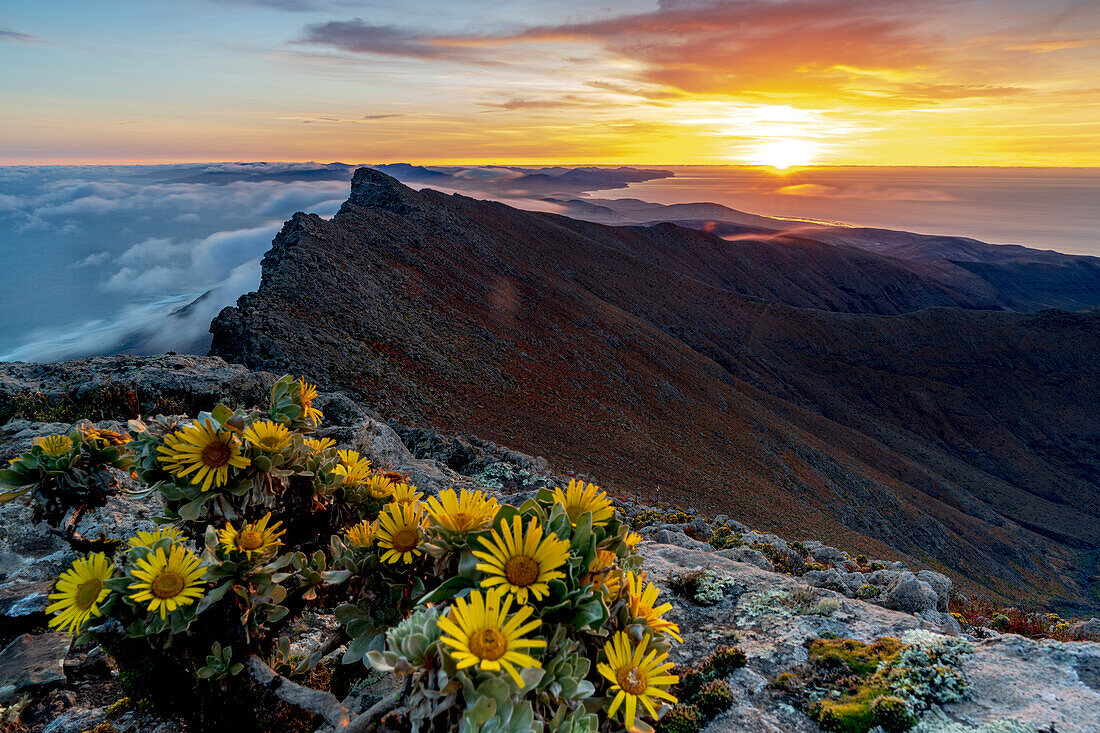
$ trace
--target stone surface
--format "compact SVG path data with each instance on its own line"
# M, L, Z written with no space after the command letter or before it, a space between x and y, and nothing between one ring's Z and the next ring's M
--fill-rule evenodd
M70 637L63 633L46 633L37 635L25 634L17 638L0 652L0 688L12 688L15 694L27 691L63 684L66 679L63 666L70 644Z

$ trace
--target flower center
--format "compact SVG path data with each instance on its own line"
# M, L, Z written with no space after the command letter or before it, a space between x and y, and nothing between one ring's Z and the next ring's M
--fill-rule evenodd
M103 587L102 582L98 579L93 579L85 582L78 586L75 599L75 605L84 610L90 609L96 601Z
M202 460L205 465L212 468L219 468L225 466L229 462L231 454L230 447L224 442L220 441L216 441L208 444L202 451Z
M485 628L470 635L469 644L470 650L474 655L483 660L495 661L503 656L507 650L507 643L505 637L496 628Z
M457 527L464 528L473 525L473 516L466 512L462 511L458 511L452 515L454 523Z
M276 436L266 436L259 441L266 448L271 449L275 449L278 445L280 439Z
M151 591L154 596L161 599L172 598L178 595L184 589L184 580L181 575L173 571L167 570L156 577L151 585Z
M506 579L513 585L520 587L526 587L536 582L539 575L539 564L531 557L524 555L518 555L511 558L506 562L504 570Z
M237 542L238 548L243 551L253 551L257 550L263 546L263 537L260 533L250 529L245 529L240 532Z
M628 694L637 695L642 695L646 690L648 686L648 682L647 678L640 668L633 666L620 668L617 672L616 675L619 686Z
M393 534L392 541L393 549L398 552L408 552L416 548L419 543L420 537L418 530L411 528L402 528Z

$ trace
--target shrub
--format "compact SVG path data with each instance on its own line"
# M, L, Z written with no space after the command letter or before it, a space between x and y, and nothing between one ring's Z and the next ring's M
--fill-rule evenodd
M730 685L721 679L716 679L704 684L695 697L694 702L702 717L708 721L726 711L733 705L735 698L734 692Z
M695 733L701 729L704 723L701 714L695 705L681 704L673 707L660 721L659 729L660 733Z
M669 580L670 587L676 592L696 604L702 606L710 606L715 605L723 600L727 589L737 585L732 579L722 577L706 569L681 572L670 575Z

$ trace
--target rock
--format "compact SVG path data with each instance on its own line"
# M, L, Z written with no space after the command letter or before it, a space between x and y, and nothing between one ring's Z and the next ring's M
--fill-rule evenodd
M63 665L70 646L70 637L63 633L46 633L37 635L25 634L17 638L0 653L0 688L12 687L15 694L25 691L63 684L66 680Z
M975 653L966 657L963 668L971 687L970 699L945 708L952 718L975 726L1006 718L1016 718L1021 722L1044 728L1052 724L1059 733L1094 733L1100 730L1100 643L1065 643L1032 640L1008 633L999 638L975 643Z
M1077 622L1073 627L1071 631L1071 637L1075 639L1094 641L1100 641L1100 618L1094 617L1086 621Z
M318 438L328 437L334 439L341 447L358 451L375 465L408 475L413 484L425 491L436 493L442 489L454 487L475 488L472 481L432 460L414 458L397 433L392 427L373 418L369 417L353 425L325 428L316 432Z
M88 405L80 416L96 420L112 417L120 420L157 413L194 415L220 401L235 407L252 407L266 404L270 386L276 379L276 375L229 364L221 358L185 355L129 356L117 355L54 363L30 363L16 362L0 365L0 405L15 403L37 393L51 403L66 402L77 408ZM0 414L0 421L9 416Z
M737 547L733 548L729 548L713 553L718 556L749 564L766 571L774 571L774 566L771 562L762 552L748 548L742 547Z
M49 602L48 595L52 589L52 581L45 580L34 583L22 583L10 585L0 589L0 618L9 622L16 621L23 621L44 613Z
M323 414L323 424L331 426L346 425L353 425L369 417L379 419L374 415L369 415L363 408L342 392L333 392L329 393L320 393L316 399L314 406L321 410Z
M929 584L920 580L911 572L905 572L900 575L897 580L886 592L886 606L892 609L917 614L923 611L936 610L938 602L938 598L936 593Z
M848 554L831 547L823 545L810 548L810 553L814 560L821 563L842 562L848 559ZM809 547L808 543L805 543Z
M691 538L682 532L674 530L662 529L652 535L653 541L660 544L674 545L676 546L699 550L706 552L713 551L713 547L706 543Z
M951 589L953 585L951 579L942 574L928 570L921 570L915 575L919 580L928 584L935 592L937 596L937 610L941 612L947 612Z

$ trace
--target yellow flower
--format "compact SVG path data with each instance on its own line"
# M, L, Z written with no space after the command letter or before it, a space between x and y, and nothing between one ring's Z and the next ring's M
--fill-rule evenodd
M482 587L490 588L499 585L505 590L516 595L518 603L527 604L529 594L539 601L549 593L548 582L566 576L558 569L568 560L570 543L553 535L543 536L543 529L537 521L532 521L524 536L521 516L513 516L513 524L510 530L503 521L498 529L492 529L492 540L484 537L479 538L481 543L488 551L474 551L473 556L484 561L477 564L476 569L489 575L481 583Z
M137 602L149 602L148 611L159 612L161 618L165 619L167 612L173 612L178 608L192 603L204 594L202 583L206 570L193 552L178 544L172 546L167 555L163 548L158 548L154 554L137 561L135 568L131 570L131 577L139 582L127 586L135 592L128 597Z
M354 486L361 484L371 478L371 463L369 459L361 458L357 451L339 450L338 454L340 462L333 470L334 475L342 476L342 484Z
M283 425L267 420L262 420L254 423L244 430L242 437L258 449L267 452L277 452L288 446L291 440L290 431Z
M624 721L627 728L633 731L636 716L637 702L641 702L653 718L657 719L657 711L653 701L658 697L675 704L679 701L664 688L679 682L679 676L668 674L674 664L666 662L668 653L657 654L656 650L645 651L652 637L647 634L637 648L633 648L627 633L620 631L603 646L608 661L597 665L598 672L611 683L610 692L615 693L608 711L609 716L613 717L625 700Z
M224 529L219 532L219 538L222 545L227 551L243 552L250 561L253 553L263 555L284 543L279 539L286 531L280 528L282 524L279 520L269 527L267 526L271 516L270 511L257 522L247 523L238 531L231 525L227 523Z
M374 540L376 529L375 523L364 520L349 528L346 533L346 539L348 543L354 546L362 548L370 547Z
M582 578L582 583L591 586L593 591L599 591L604 588L611 598L617 597L621 589L621 572L614 567L618 557L611 551L598 550L595 558L588 567L588 574Z
M635 532L629 531L624 539L624 542L628 548L632 549L636 547L643 539L641 535Z
M627 583L627 602L632 618L640 618L644 620L649 629L656 633L664 633L682 643L678 625L661 617L672 608L670 603L655 607L656 602L660 591L654 584L646 582L646 576L644 572L640 576L628 571L625 575Z
M578 519L586 512L592 512L593 518L593 526L602 526L614 517L614 510L606 493L600 490L596 484L582 482L575 479L571 479L565 492L559 487L554 487L554 500L564 507L571 523L575 526Z
M439 492L438 497L432 497L427 500L427 512L436 525L452 532L464 532L479 531L492 521L499 510L499 502L481 491L472 492L464 489L458 495L453 488Z
M314 438L306 438L304 441L305 445L312 451L320 453L328 450L336 445L336 441L331 438L324 438L320 439Z
M398 483L393 486L392 502L403 504L414 504L424 497L423 493L419 492L416 487L405 483Z
M47 596L54 602L46 608L47 613L56 614L48 623L49 627L67 629L70 635L75 635L92 616L100 617L99 605L111 593L104 583L114 575L114 566L104 553L91 553L76 560L69 569L62 573L55 586L55 592Z
M206 420L201 423L195 423L165 436L164 445L158 448L158 459L168 472L180 478L195 473L191 480L192 485L201 485L204 491L227 484L229 467L246 468L249 464L249 459L241 455L239 440L229 430L217 431L212 420Z
M39 447L43 453L52 457L59 457L69 452L73 446L73 440L67 436L61 435L51 435L44 437L37 437L33 439L32 444Z
M129 436L110 429L103 429L92 427L81 427L80 430L85 441L93 443L96 447L119 446L125 445L129 440Z
M381 474L375 473L369 476L365 483L367 489L370 495L377 499L381 499L393 496L396 486L392 480Z
M484 596L480 590L473 590L468 599L458 598L446 616L439 619L438 624L442 633L441 642L451 648L450 653L459 669L477 666L483 671L499 671L503 668L521 689L524 683L516 668L541 668L541 663L523 650L546 647L546 641L525 639L524 635L540 626L542 622L538 618L525 623L534 611L530 606L521 606L515 614L508 616L513 600L511 596L503 597L500 590L490 590Z
M385 562L392 563L402 562L410 563L424 552L419 548L423 538L424 510L422 505L418 506L390 503L382 510L377 521L376 538L379 548L385 550L380 558Z
M358 451L350 450L338 450L337 453L341 464L347 466L352 466L361 463L364 459L361 458ZM368 466L369 464L369 460L367 460Z
M174 541L179 540L183 533L177 528L173 526L165 525L152 532L142 531L138 531L136 535L128 540L129 547L132 549L139 548L151 548L158 541L164 538L170 538Z
M316 386L310 384L299 378L297 382L299 388L298 393L298 402L303 411L302 418L308 423L315 427L319 425L323 417L322 411L316 408L312 407L313 400L319 395Z

